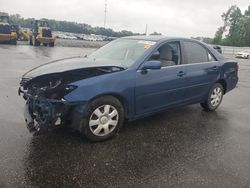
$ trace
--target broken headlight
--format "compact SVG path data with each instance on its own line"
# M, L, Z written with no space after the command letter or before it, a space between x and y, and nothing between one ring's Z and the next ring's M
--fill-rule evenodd
M46 91L46 98L50 99L54 99L61 100L64 96L68 94L77 88L77 86L71 85L64 85L60 86L57 87L53 88L52 88Z

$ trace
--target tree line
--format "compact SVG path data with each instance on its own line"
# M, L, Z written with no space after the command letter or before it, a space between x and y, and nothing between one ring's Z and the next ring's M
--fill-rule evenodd
M83 23L72 22L66 21L61 21L50 19L42 19L47 21L52 31L58 31L74 33L93 34L99 35L103 35L111 37L121 37L135 35L139 35L139 33L134 33L130 31L125 30L119 31L114 31L113 29L101 27L93 27L90 25ZM19 14L13 14L15 15L10 15L9 20L10 24L16 24L26 28L32 28L35 20L34 18L24 18Z
M246 46L250 46L250 6L248 6L248 8L243 14L240 8L236 5L232 5L227 11L222 14L223 26L219 27L215 34L214 38L213 43L223 45L234 46L238 46L242 47Z
M248 6L248 9L243 13L237 5L232 5L227 11L222 14L223 25L218 28L213 39L207 38L203 38L204 42L222 45L233 46L250 46L250 6ZM89 24L73 22L65 21L61 21L50 19L43 19L48 21L49 25L53 31L59 31L77 33L103 35L111 37L121 37L135 35L139 35L139 33L134 33L130 31L125 30L119 31L114 31L113 29L101 27L93 27ZM35 18L23 18L20 14L10 15L10 23L19 25L22 27L32 28ZM159 35L160 33L155 32L150 35Z

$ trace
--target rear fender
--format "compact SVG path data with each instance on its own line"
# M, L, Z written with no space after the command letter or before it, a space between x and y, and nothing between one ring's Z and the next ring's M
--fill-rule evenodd
M221 75L221 79L223 79L226 83L226 89L225 93L226 93L235 88L238 82L238 63L234 61L228 61L224 63L222 67Z

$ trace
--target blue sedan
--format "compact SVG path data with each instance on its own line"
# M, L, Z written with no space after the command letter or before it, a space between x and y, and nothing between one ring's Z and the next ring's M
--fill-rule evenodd
M28 129L36 135L41 134L60 126L69 126L73 129L79 131L91 141L103 141L115 135L119 130L123 124L124 120L133 120L151 115L174 107L199 103L206 111L214 111L219 107L225 94L236 87L238 80L238 66L237 62L225 58L211 47L203 43L194 40L182 38L169 38L162 36L134 36L130 37L121 38L111 42L88 56L63 59L52 62L33 69L23 75L20 85L19 92L26 101L25 112L25 118Z

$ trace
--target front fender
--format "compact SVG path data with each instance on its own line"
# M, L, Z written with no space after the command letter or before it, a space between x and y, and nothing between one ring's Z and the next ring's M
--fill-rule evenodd
M120 96L117 98L121 98L125 100L120 102L125 102L126 105L129 104L131 105L125 107L128 108L129 116L134 113L134 99L135 77L135 70L130 70L128 69L126 70L112 73L86 79L84 79L70 84L78 86L77 87L77 89L65 96L64 97L65 100L70 102L74 102L74 103L82 101L88 102L97 97L105 95L109 95Z

